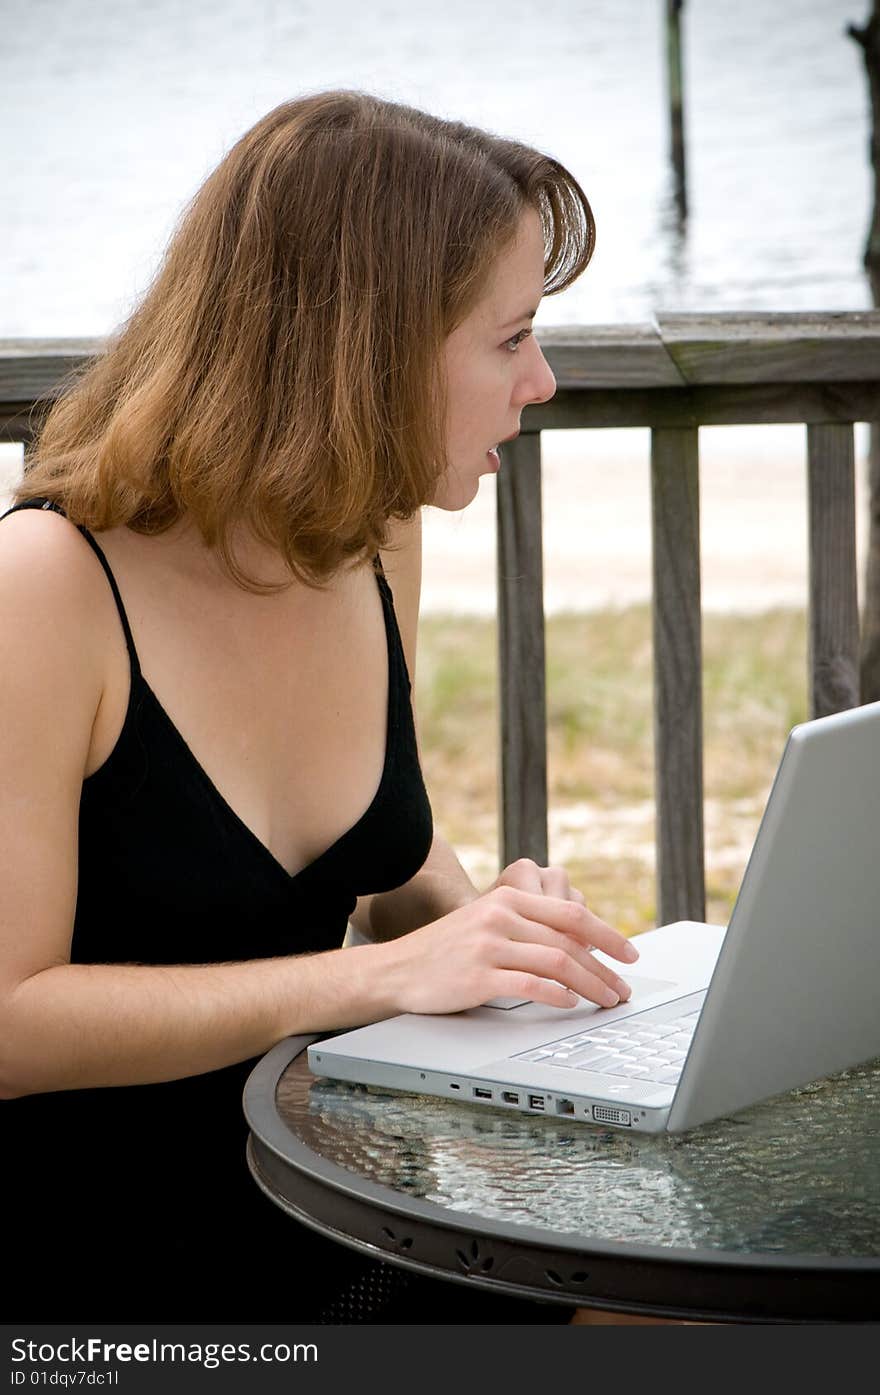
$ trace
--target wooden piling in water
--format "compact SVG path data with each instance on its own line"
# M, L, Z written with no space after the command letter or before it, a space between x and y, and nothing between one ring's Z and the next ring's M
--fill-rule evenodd
M687 215L686 168L683 104L683 78L681 28L680 16L685 0L666 0L666 34L667 74L670 114L670 138L671 154L675 183L675 200L680 219L684 220Z

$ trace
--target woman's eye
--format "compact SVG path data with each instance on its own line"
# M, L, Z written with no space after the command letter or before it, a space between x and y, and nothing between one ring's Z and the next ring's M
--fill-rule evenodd
M509 340L505 342L505 348L511 352L516 352L519 345L524 339L531 335L532 331L531 328L524 328Z

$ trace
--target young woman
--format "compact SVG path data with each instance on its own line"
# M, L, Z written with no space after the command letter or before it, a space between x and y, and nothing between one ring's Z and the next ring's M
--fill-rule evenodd
M411 705L420 579L419 508L463 509L498 463L497 444L517 434L524 406L551 398L556 384L530 328L541 296L563 290L588 264L595 233L588 201L571 175L552 159L522 145L357 92L331 91L288 103L271 112L237 143L192 201L145 298L107 350L51 410L0 536L0 729L4 734L0 821L4 868L0 934L0 1091L16 1171L4 1230L16 1317L37 1320L319 1320L361 1260L286 1219L262 1197L246 1170L241 1089L257 1058L285 1035L351 1027L403 1012L450 1013L511 993L564 1009L576 993L605 1005L629 995L627 984L590 955L594 945L626 964L638 956L627 941L590 912L562 869L517 862L481 895L434 827L419 764ZM465 1296L471 1320L569 1320L566 1310ZM412 1321L462 1320L461 1292L439 1286L416 1290ZM341 948L349 922L371 942Z

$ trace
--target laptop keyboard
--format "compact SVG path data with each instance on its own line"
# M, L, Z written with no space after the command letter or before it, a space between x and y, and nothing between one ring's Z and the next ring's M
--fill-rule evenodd
M616 1024L580 1032L516 1055L512 1059L530 1062L544 1061L552 1065L644 1080L652 1083L671 1084L678 1080L700 1014L698 1010L668 1021L638 1023L638 1018L626 1019Z

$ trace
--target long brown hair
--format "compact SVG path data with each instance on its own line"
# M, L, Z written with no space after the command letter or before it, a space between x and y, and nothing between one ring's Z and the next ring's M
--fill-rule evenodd
M62 504L73 521L99 531L124 524L145 535L164 531L187 513L236 583L254 591L272 589L250 579L235 563L231 529L243 522L284 557L294 577L319 586L347 559L374 554L384 543L389 520L407 518L431 499L444 468L445 391L438 370L443 340L473 308L493 260L513 239L526 204L540 212L545 238L545 295L563 290L584 270L592 254L596 230L587 197L570 173L554 159L525 145L356 90L336 90L306 96L275 108L239 139L185 209L154 281L133 314L51 409L34 446L17 499L47 495Z

